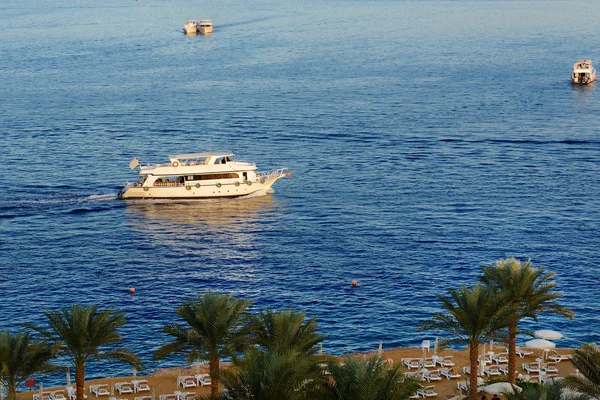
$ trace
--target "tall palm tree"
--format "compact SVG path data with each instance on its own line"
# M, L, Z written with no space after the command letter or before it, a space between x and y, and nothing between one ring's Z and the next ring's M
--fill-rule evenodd
M57 350L59 355L68 360L74 369L77 392L77 400L84 400L85 369L91 359L100 360L104 359L124 362L143 370L143 364L133 352L122 348L112 348L114 344L123 342L117 330L127 322L122 312L111 309L99 310L96 305L86 306L75 304L58 311L48 311L43 314L48 318L49 330L30 324L26 325L43 335L48 342L52 343ZM102 351L100 349L107 346L110 348Z
M417 380L410 378L405 378L400 369L400 365L390 368L386 362L380 357L376 355L369 358L361 358L345 357L342 363L330 361L328 368L331 374L322 390L316 398L320 400L400 400L407 399L416 393L423 386Z
M509 361L508 366L508 382L515 383L516 376L516 338L519 331L519 322L524 318L529 317L537 321L539 314L552 313L562 315L568 318L573 318L573 312L561 306L557 300L562 297L561 293L555 291L556 283L551 280L556 274L547 272L542 268L535 268L529 260L523 264L514 258L497 261L496 266L482 266L483 274L480 278L481 282L497 291L504 297L507 307Z
M17 388L34 374L45 372L52 372L57 370L56 366L50 364L49 362L54 356L53 349L46 344L35 340L28 332L20 331L13 335L8 331L2 331L0 334L0 379L2 383L7 389L7 398L10 400L16 399Z
M169 323L162 329L166 334L172 336L173 340L159 348L154 354L154 359L158 360L172 354L186 355L188 363L200 358L208 361L211 379L211 398L217 398L219 390L220 366L220 359L227 356L234 356L236 351L240 351L248 340L252 327L246 310L251 304L249 300L237 299L230 295L210 292L206 294L197 294L196 298L187 300L175 311L185 322L188 326L177 323Z
M587 344L576 350L574 355L571 360L581 374L567 376L563 381L566 387L584 395L588 398L600 398L600 349L594 344Z
M291 310L274 311L268 310L259 313L257 317L253 317L253 322L255 329L253 333L253 341L257 344L269 350L281 350L285 351L294 349L302 353L311 354L315 355L318 351L317 345L328 337L317 333L318 328L317 319L313 318L306 320L306 314L303 312L298 312Z
M456 289L448 289L449 297L438 295L442 307L447 313L434 313L431 319L420 324L419 330L434 329L447 332L456 337L443 341L447 343L467 344L469 349L470 367L470 388L477 388L478 351L480 344L495 337L498 331L506 326L503 317L504 308L501 299L493 289L477 284L471 288L463 287ZM476 390L471 389L470 394L470 399L476 399Z
M248 347L244 352L244 356L234 359L233 369L223 372L223 382L226 389L226 398L230 400L302 400L310 398L310 393L315 391L318 386L324 384L323 372L316 362L315 358L297 350L285 351L281 349L271 350L252 347Z

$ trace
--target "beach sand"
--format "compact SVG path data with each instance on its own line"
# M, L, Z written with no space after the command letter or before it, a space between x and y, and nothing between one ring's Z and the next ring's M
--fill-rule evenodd
M113 388L116 399L131 400L138 396L154 396L154 400L158 400L160 395L173 393L177 391L186 392L193 392L197 395L210 395L210 386L182 389L177 383L179 376L194 375L198 373L208 373L208 365L202 365L199 370L197 367L185 368L159 369L152 374L145 376L137 376L137 379L147 379L152 391L136 394L120 395ZM468 380L468 375L463 375L463 367L469 366L469 355L467 349L460 351L443 349L438 351L438 357L451 356L462 378L448 380L445 376L441 381L423 382L424 386L433 385L438 394L437 399L448 399L458 395L457 382ZM402 363L402 358L423 358L423 351L419 348L398 348L389 350L383 350L381 358L393 360L394 364ZM109 392L116 382L124 382L133 380L132 376L109 378L87 381L85 387L88 400L92 400L97 397L89 392L89 386L97 384L108 384ZM533 355L522 358L517 358L517 372L526 375L525 371L521 368L521 364L534 361L543 354L540 350L533 350ZM557 363L559 377L575 373L575 368L569 360ZM40 391L28 391L19 393L19 400L32 400L33 395ZM574 349L556 349L560 354L567 355L572 353ZM360 357L374 355L375 351L370 353L351 354L345 355ZM64 387L44 388L44 392L64 389ZM496 354L504 350L497 347L493 350ZM427 357L433 356L434 351L427 351ZM227 368L228 363L222 363L223 368ZM403 371L409 371L404 366ZM486 395L490 400L492 395ZM486 375L485 380L489 379ZM502 378L503 376L493 378ZM108 395L103 397L107 399Z

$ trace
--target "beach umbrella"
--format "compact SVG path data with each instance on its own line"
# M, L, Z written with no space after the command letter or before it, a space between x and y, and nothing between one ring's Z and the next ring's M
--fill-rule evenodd
M196 364L196 370L199 375L200 372L200 360L198 356Z
M484 387L483 391L490 394L497 394L508 393L512 394L516 391L520 393L523 389L515 385L513 385L508 382L498 382Z
M377 353L380 358L382 354L382 341L380 341L378 351L378 353Z
M137 370L136 372L136 368L134 365L133 370L133 380L136 380L136 376Z
M533 348L538 349L554 348L556 347L554 343L549 341L545 339L533 339L526 342L525 343L525 347Z
M550 330L538 330L534 332L535 337L537 338L549 340L557 340L562 338L563 336L562 334L556 331Z
M71 386L71 383L70 370L68 367L66 371L66 376L67 386Z
M437 356L439 344L439 340L436 336L434 344L434 355L436 355Z
M322 355L323 353L323 346L324 345L320 344L319 355Z

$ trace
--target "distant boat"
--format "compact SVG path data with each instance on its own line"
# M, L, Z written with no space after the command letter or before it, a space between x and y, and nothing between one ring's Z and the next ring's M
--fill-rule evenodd
M595 81L596 77L596 70L593 68L591 60L587 60L583 59L585 60L580 60L575 63L573 71L571 78L571 82L575 84L589 84Z
M204 19L206 20L201 20L198 25L198 33L203 34L209 34L214 32L214 26L213 28L212 20L208 19Z
M189 20L185 22L184 27L184 32L187 34L196 34L198 31L198 25L197 21L191 20Z

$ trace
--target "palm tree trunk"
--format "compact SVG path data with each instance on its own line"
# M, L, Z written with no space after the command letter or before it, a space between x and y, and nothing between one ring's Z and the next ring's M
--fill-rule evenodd
M516 341L518 326L516 325L510 325L508 328L508 380L511 384L515 384L516 380Z
M85 394L84 390L85 378L85 368L82 364L82 366L77 365L76 367L75 365L75 374L76 390L77 400L84 400L84 396Z
M469 398L473 400L477 400L478 361L478 353L479 343L471 343L469 348L470 368L470 372L469 381L470 379L469 388Z
M220 361L218 357L213 357L209 362L210 373L211 379L211 399L217 399L219 395L219 379L220 365Z
M17 386L15 381L14 378L9 377L8 380L5 381L7 385L6 390L7 388L7 399L9 400L13 400L17 399Z

